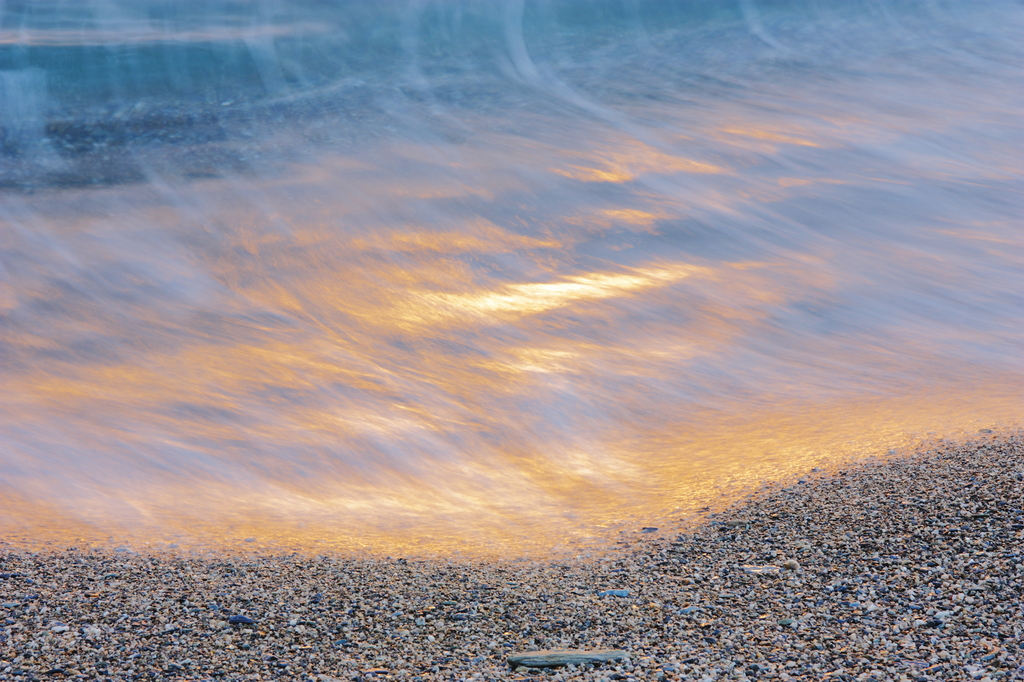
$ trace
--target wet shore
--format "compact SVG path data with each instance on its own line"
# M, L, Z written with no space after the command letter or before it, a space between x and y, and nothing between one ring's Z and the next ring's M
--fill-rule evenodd
M898 460L845 468L765 493L681 534L637 527L604 555L548 561L489 562L331 557L195 557L77 549L44 553L0 549L0 679L361 680L561 679L614 680L821 679L834 680L1024 679L1021 607L1024 572L1024 441L1020 434L980 434L973 442L941 444ZM532 669L507 665L509 654L538 649L623 649L630 658L582 668Z

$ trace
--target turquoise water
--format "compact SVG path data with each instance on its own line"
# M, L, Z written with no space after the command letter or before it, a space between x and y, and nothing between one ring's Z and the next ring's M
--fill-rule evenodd
M808 469L900 450L919 440L1019 426L1022 403L1022 49L1023 7L1011 2L678 1L122 2L0 2L0 482L5 536L14 542L71 541L237 546L443 551L533 551L600 544L620 528L672 525Z

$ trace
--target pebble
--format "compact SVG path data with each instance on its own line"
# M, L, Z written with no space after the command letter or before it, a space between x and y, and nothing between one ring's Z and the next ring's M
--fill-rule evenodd
M327 556L200 556L91 550L31 552L0 548L0 572L27 577L0 583L0 679L40 679L47 674L84 679L309 680L508 681L543 675L553 680L695 682L699 680L986 680L1005 682L1024 677L1024 623L1021 618L1024 565L1024 489L1017 477L1024 466L1022 436L1009 434L964 444L948 443L882 464L866 464L816 475L807 482L761 494L702 525L644 535L627 551L542 561L505 561ZM509 660L517 651L622 651L621 660L566 665L550 672ZM627 599L597 598L594 586L628 576ZM781 570L760 575L736 569L741 566L775 566ZM251 627L229 627L228 613L244 614ZM789 568L782 556L798 552L798 568Z
M627 652L619 650L539 650L510 655L507 660L509 665L530 668L560 667L562 666L591 664L622 660L629 657Z
M598 597L627 597L630 595L630 591L627 589L613 589L609 590L598 592Z
M768 574L773 574L777 573L781 570L779 566L769 565L744 565L740 567L742 571L751 574L761 575Z

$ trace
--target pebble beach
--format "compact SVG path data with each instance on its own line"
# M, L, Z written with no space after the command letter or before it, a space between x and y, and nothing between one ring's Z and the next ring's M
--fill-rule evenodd
M613 547L590 556L494 561L328 556L192 556L78 548L39 552L9 547L0 550L0 680L86 679L93 680L439 680L1024 680L1022 589L1024 585L1024 438L1019 434L980 434L968 442L934 444L907 456L814 474L767 491L683 529L641 527L622 533ZM608 661L553 667L509 665L509 656L536 650L622 651Z

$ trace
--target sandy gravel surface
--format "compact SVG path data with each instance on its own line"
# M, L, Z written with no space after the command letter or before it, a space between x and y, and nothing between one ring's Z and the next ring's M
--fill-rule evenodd
M79 550L35 554L8 550L0 554L0 679L359 680L565 679L618 680L809 679L813 680L1024 680L1022 600L1024 515L1024 442L1020 435L982 436L972 444L950 445L886 464L866 465L805 480L708 519L700 528L681 534L635 529L605 556L546 562L484 563L329 557L202 558ZM509 653L553 648L624 649L630 659L586 668L514 669L505 664Z

